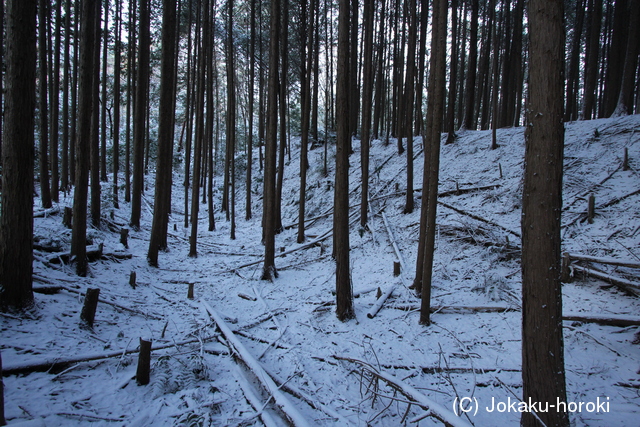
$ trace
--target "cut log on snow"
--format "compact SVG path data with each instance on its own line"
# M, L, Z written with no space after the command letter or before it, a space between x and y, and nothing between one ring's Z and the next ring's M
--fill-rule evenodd
M267 374L258 361L254 358L237 338L218 313L206 302L201 300L202 307L215 322L227 341L233 353L251 370L267 391L274 399L276 404L292 424L296 426L306 426L310 425L298 410L280 390L271 377Z
M390 374L380 371L368 363L360 360L336 355L332 356L337 360L346 361L360 365L364 371L377 378L385 382L394 389L401 393L405 396L414 404L429 412L430 416L434 417L446 425L455 427L460 426L470 427L469 423L448 410L443 406L430 399L412 386L404 382L400 379Z
M574 271L582 272L584 274L588 276L608 282L625 291L636 296L640 296L640 285L625 279L612 276L608 274L604 273L585 267L573 265L572 267Z
M464 314L487 313L495 313L516 312L520 311L520 308L515 307L493 306L430 306L430 313L453 314ZM412 311L421 309L418 305L399 305L392 308L407 311Z
M594 262L604 264L619 266L634 268L640 268L640 262L627 260L621 260L613 258L602 257L598 257L586 255L569 253L568 255L571 260L583 261L590 262Z
M97 353L81 355L69 358L53 357L32 361L25 361L4 366L3 373L4 376L32 373L33 372L47 372L56 373L74 364L94 361L112 358L139 352L138 348L128 350L124 349L103 353ZM150 351L155 351L183 345L208 341L217 337L217 335L207 337L191 339L165 345L153 346Z
M563 313L563 320L568 321L574 321L586 323L594 323L606 326L612 326L623 327L636 326L640 325L640 317L636 316L624 316L611 314L609 315L585 315L582 313Z
M34 212L33 217L36 218L40 218L58 214L60 211L59 205L54 207Z

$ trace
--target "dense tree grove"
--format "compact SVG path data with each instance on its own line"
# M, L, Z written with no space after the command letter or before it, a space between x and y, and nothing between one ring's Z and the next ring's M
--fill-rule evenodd
M177 173L184 175L184 227L190 230L189 255L198 256L198 212L208 198L209 230L215 229L214 209L222 209L231 225L231 239L244 224L236 218L236 204L244 209L246 221L261 214L265 255L263 279L277 279L275 237L282 229L282 177L293 152L300 152L300 177L297 242L305 242L307 172L319 166L335 186L334 255L336 263L337 316L344 320L353 317L349 259L349 192L360 188L360 232L366 231L369 214L370 146L394 142L407 163L405 213L414 211L414 155L425 153L418 249L414 287L422 299L421 323L428 325L441 135L447 133L446 143L456 144L459 132L493 129L496 148L495 129L534 123L534 107L547 114L546 106L537 104L541 91L553 98L553 118L569 121L638 113L639 107L640 2L633 0L569 0L565 1L485 0L235 0L6 0L6 32L3 39L2 212L0 219L0 271L2 306L20 308L32 301L30 260L33 190L40 209L59 204L61 193L73 192L73 237L71 249L78 275L87 275L86 227L99 227L109 214L130 203L129 225L138 230L144 206L153 203L153 223L147 260L155 267L163 263L159 251L166 250L172 187ZM553 61L540 54L541 33L555 37ZM308 150L315 144L322 144L324 165L309 165ZM527 148L549 151L562 144L539 148L534 142L545 137L530 133ZM349 172L359 167L364 182L349 183ZM353 155L352 140L361 139L360 155ZM335 150L335 177L329 174L333 146ZM142 195L155 178L155 195ZM557 81L546 82L541 76L553 73ZM531 263L527 274L546 265ZM537 248L523 244L523 256ZM246 197L235 197L239 187L246 189ZM101 191L103 181L109 181L109 191ZM219 174L222 182L220 194L216 191Z

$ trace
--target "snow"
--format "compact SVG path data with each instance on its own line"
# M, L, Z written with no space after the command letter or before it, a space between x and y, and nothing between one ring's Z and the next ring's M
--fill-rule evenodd
M37 251L34 262L35 286L57 284L83 292L88 287L100 288L100 297L138 311L138 315L100 302L93 330L79 324L83 297L65 290L53 295L35 294L36 305L21 318L0 315L0 347L4 369L37 361L99 353L116 353L116 357L71 365L64 370L5 376L5 414L10 425L126 425L130 426L213 425L262 425L260 411L276 426L286 423L257 381L227 347L225 339L195 301L202 299L219 314L245 348L273 376L281 391L310 425L397 425L420 419L414 425L441 425L416 403L407 411L407 398L380 382L375 400L360 366L332 356L363 360L453 414L456 401L477 402L477 413L459 419L477 425L518 425L520 412L489 412L492 402L520 401L522 393L519 241L524 149L523 128L498 129L498 149L490 151L491 131L461 131L455 144L442 146L440 192L495 185L493 189L441 197L446 204L504 227L487 224L439 205L432 306L505 307L512 311L475 313L444 309L432 315L432 326L419 326L419 302L407 285L413 281L419 228L420 192L415 192L415 212L403 215L405 196L400 194L373 201L370 231L351 226L351 264L354 293L363 293L354 300L357 319L342 323L334 314L335 267L331 258L331 238L321 239L332 229L332 216L320 218L307 227L307 243L317 239L317 243L296 252L296 228L287 229L276 237L278 277L274 282L261 281L261 210L262 182L254 181L253 220L244 220L243 167L238 166L237 240L229 239L230 227L219 207L220 187L216 191L216 231L208 233L206 205L201 205L197 258L188 257L188 229L184 229L182 175L175 171L168 252L159 254L160 269L147 266L146 255L150 230L154 174L148 175L141 231L131 231L128 250L121 245L118 229L89 230L92 244L104 243L105 252L126 251L134 256L129 260L104 260L92 263L90 277L78 278L71 267L43 263L48 254ZM603 208L607 203L640 190L640 115L570 123L566 126L563 229L563 250L572 253L640 262L640 195L636 194ZM564 321L567 402L585 402L584 410L569 415L576 426L636 425L640 411L640 355L638 325L625 328ZM637 319L640 312L639 300L599 280L578 277L563 286L564 312L578 315ZM407 154L397 155L395 142L374 141L371 152L371 199L405 190ZM310 151L306 217L311 218L327 212L333 204L333 173L322 177L322 146ZM294 139L292 158L286 165L282 207L285 226L297 221L299 186L298 140ZM138 386L135 380L137 353L124 355L124 350L135 350L141 337L168 348L152 352L150 385ZM71 232L63 227L60 214L34 219L37 238L58 240L68 250ZM359 144L356 139L350 162L350 204L359 210ZM384 211L406 265L401 277L393 277L393 262L397 260L380 213ZM638 283L638 269L593 264L606 273ZM396 289L373 319L366 316L377 299L377 287L382 293ZM417 138L414 183L421 186L423 155ZM126 225L130 207L121 201L121 209L114 209L114 223ZM589 194L597 198L594 224L584 221ZM609 402L608 411L587 412L587 402ZM622 171L623 148L628 148L631 169ZM317 403L314 407L287 391L287 386ZM254 397L265 409L256 409L248 402L244 389ZM109 213L110 190L104 185L104 211ZM195 300L187 299L188 282L195 282ZM129 286L130 271L136 271L138 288ZM69 194L60 206L72 206ZM196 343L173 345L196 338Z

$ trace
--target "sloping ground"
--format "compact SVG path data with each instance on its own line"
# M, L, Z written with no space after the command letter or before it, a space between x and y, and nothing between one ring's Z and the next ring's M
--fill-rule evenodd
M295 227L278 234L276 246L286 252L276 262L280 275L273 283L259 280L261 269L260 258L260 182L254 183L254 220L238 219L237 240L229 240L229 223L217 211L215 232L207 232L206 207L202 204L198 258L188 258L187 230L183 228L182 186L174 185L171 249L160 257L161 269L148 268L145 258L151 221L150 208L143 212L143 230L131 233L128 250L120 245L118 232L92 230L93 243L104 243L106 251L124 250L134 255L130 260L103 260L92 264L92 277L78 280L70 267L44 263L46 254L37 252L34 266L41 286L49 282L73 289L101 288L101 297L138 311L138 315L100 303L93 331L79 326L82 298L66 290L52 295L36 294L37 303L27 320L0 316L2 358L5 369L45 359L136 349L139 337L152 338L154 345L167 345L199 337L200 341L153 352L150 385L135 385L136 353L69 366L63 371L5 376L5 412L10 423L31 420L32 425L262 425L258 414L268 397L262 394L256 411L245 399L247 388L261 394L256 378L233 358L199 298L219 312L251 355L269 372L286 383L282 390L294 388L315 403L315 408L288 393L284 393L311 425L359 425L440 424L397 391L371 379L358 364L337 358L360 359L404 382L453 413L456 399L471 397L479 410L467 419L478 425L517 425L520 415L512 411L489 411L494 403L517 401L521 395L519 226L524 154L523 128L498 130L498 150L490 150L490 132L462 132L455 144L442 146L440 193L450 193L440 198L432 305L442 307L500 307L510 311L472 313L444 308L433 314L431 327L418 326L418 300L407 287L413 279L419 227L420 192L415 192L415 212L404 215L406 155L396 155L396 144L373 141L370 230L361 230L354 212L351 239L353 291L363 294L355 300L356 320L340 323L333 312L334 266L331 260L331 237L298 252ZM640 115L621 118L568 124L566 134L563 246L570 253L640 261ZM640 411L638 326L618 327L565 320L565 351L569 402L607 402L606 410L588 412L588 405L570 416L576 425L634 425ZM602 281L580 277L564 287L564 311L587 315L639 319L638 299ZM311 151L306 215L311 218L329 211L333 201L333 173L322 177L322 147ZM291 225L297 219L298 160L295 146L284 177L283 225ZM36 234L69 243L69 236L58 215L36 219ZM359 142L354 140L351 174L351 204L359 204ZM393 277L393 262L397 260L381 215L383 211L406 266L401 277ZM332 227L330 215L307 225L308 242L324 235ZM384 292L395 285L394 293L374 319L365 316L376 299L377 288ZM598 266L609 274L639 283L638 269ZM416 139L415 184L421 187L423 158L420 139ZM584 221L589 194L596 196L596 214L593 224ZM278 426L285 423L269 402L265 410ZM114 212L114 223L126 224L127 206ZM623 148L628 148L630 170L622 171ZM195 300L186 299L188 282L195 283ZM137 271L137 289L129 287L129 272Z

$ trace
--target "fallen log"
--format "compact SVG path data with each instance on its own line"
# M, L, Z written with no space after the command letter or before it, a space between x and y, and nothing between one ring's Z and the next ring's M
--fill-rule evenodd
M573 265L571 267L575 271L581 272L586 275L600 280L606 281L623 290L638 297L640 294L640 286L636 283L625 279L612 276L608 274L604 273L585 267Z
M268 392L273 397L276 404L292 424L296 426L306 426L310 425L307 421L297 409L286 397L280 390L271 377L267 374L258 361L254 358L237 338L218 313L205 301L201 299L201 304L204 310L214 321L221 332L224 336L231 350L254 374Z
M584 315L581 313L564 313L562 319L566 321L576 321L586 323L594 323L606 326L612 326L623 327L636 326L640 325L640 317L636 316L625 316L610 314L605 316L597 315Z
M439 420L448 426L461 426L470 427L469 423L449 411L443 406L433 401L412 386L403 382L402 380L390 374L380 371L368 363L361 360L335 355L332 357L337 360L346 361L360 365L364 371L377 378L385 382L394 389L401 393L406 397L414 404L429 412L429 415Z
M36 218L46 217L51 215L58 214L60 211L59 205L54 207L34 212L33 217Z
M33 373L34 372L47 372L56 373L74 364L118 357L138 352L138 348L129 350L123 349L110 352L102 353L86 354L68 358L52 357L37 361L29 361L11 364L3 366L3 376ZM155 351L177 346L206 341L216 338L217 335L207 337L191 339L169 344L151 347L151 351Z
M569 253L568 255L571 260L583 261L590 262L594 262L604 264L619 266L634 268L640 268L640 262L625 260L619 260L614 258L598 257L586 255L578 254L573 254Z

